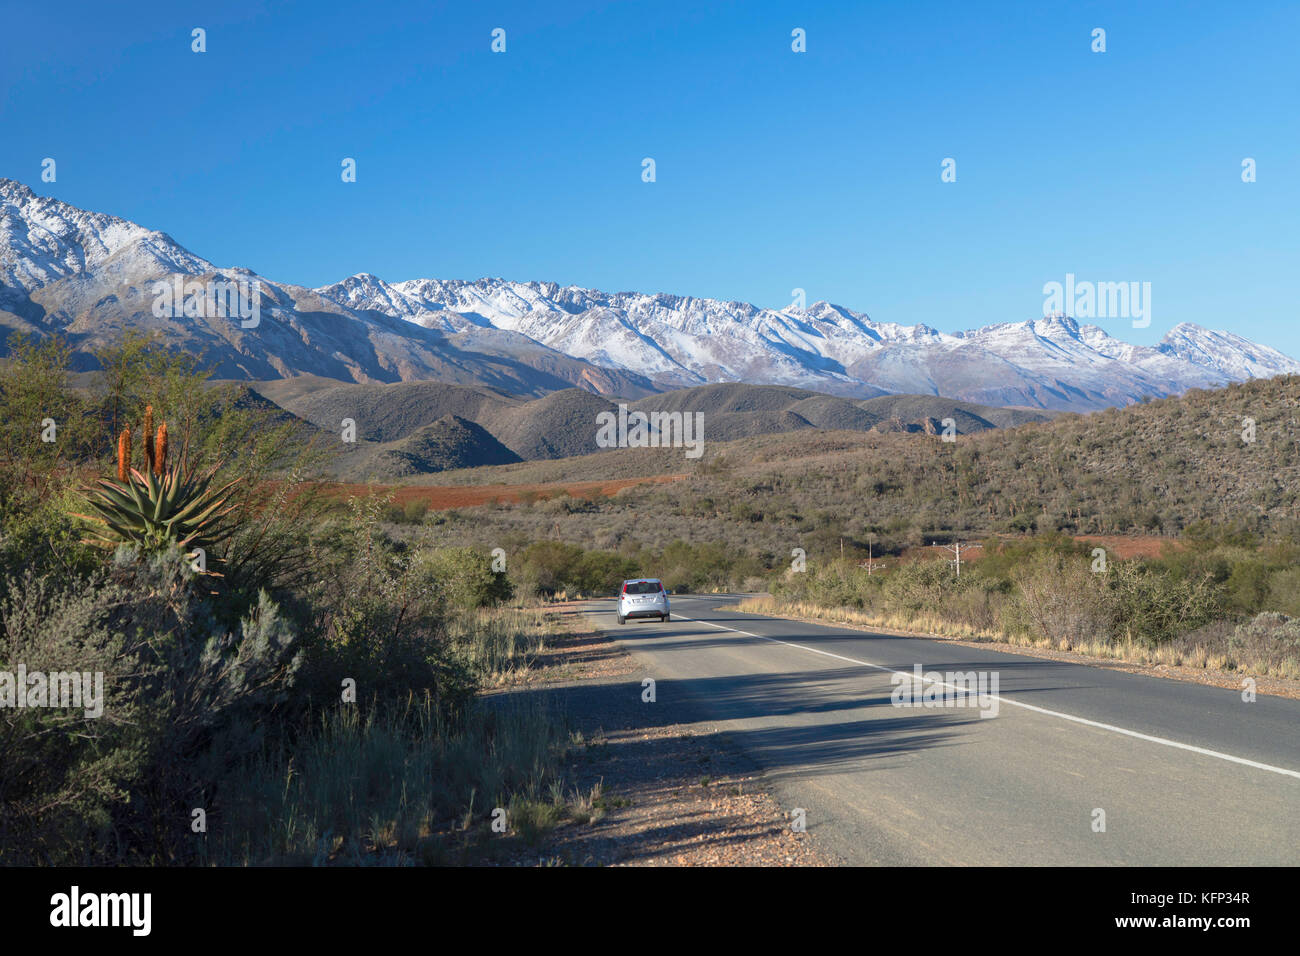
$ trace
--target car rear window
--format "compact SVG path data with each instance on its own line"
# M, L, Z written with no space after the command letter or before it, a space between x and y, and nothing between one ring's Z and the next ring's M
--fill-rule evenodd
M657 582L632 582L626 584L624 593L640 595L658 593L661 589L661 585Z

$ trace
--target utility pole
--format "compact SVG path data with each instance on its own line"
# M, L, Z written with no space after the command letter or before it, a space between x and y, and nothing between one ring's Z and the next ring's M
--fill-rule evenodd
M869 556L867 561L860 563L859 567L864 567L867 571L869 576L877 569L884 567L884 562L877 563L872 560L872 542L869 541Z
M932 546L939 547L954 553L955 558L948 563L954 563L956 570L956 576L960 578L961 557L962 549L982 548L982 545L976 544L964 544L958 541L952 545L941 545L936 542L932 542Z

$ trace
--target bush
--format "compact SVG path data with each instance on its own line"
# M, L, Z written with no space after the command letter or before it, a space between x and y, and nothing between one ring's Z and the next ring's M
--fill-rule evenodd
M430 509L428 502L418 499L412 499L401 505L394 503L388 503L383 511L385 519L396 524L419 524L424 521Z
M1247 623L1237 626L1229 642L1230 649L1239 652L1249 649L1270 659L1300 661L1300 619L1273 612L1263 612Z
M0 742L7 766L0 780L0 858L7 862L82 863L184 863L198 850L188 825L192 808L211 808L229 771L262 746L270 719L284 702L299 663L296 634L265 594L237 631L225 632L180 552L173 549L145 560L123 547L109 571L88 579L24 576L0 599L0 669L7 670L98 672L103 674L102 717L52 708L0 710Z
M359 706L399 706L410 694L429 695L450 719L457 714L474 691L473 679L451 650L440 631L441 622L410 613L410 606L391 607L383 597L358 597L325 611L324 632L311 643L305 665L305 687L317 707L340 700L347 680Z
M497 605L513 597L513 588L504 572L493 571L491 555L472 548L444 548L417 553L412 563L414 573L424 586L433 588L444 607L452 609L469 609Z
M978 586L978 582L969 574L959 578L946 560L936 560L903 564L885 576L882 595L890 608L913 616L923 613L939 613L945 609L946 599L952 595Z
M1292 617L1300 617L1300 568L1292 567L1275 571L1269 579L1267 590L1266 607Z
M570 585L582 593L590 595L601 594L617 594L622 581L635 577L642 573L640 566L637 561L612 552L588 551L578 561L572 570Z
M584 554L581 547L557 541L538 541L526 548L518 561L518 575L523 588L528 594L551 596L572 585L574 570Z
M807 581L803 589L806 599L824 606L835 607L863 607L863 602L851 569L844 564L835 563L818 569Z
M739 549L712 542L695 544L675 539L658 554L644 554L639 562L642 574L653 574L661 578L666 586L676 593L705 591L714 588L727 588L743 578L766 570L761 561Z
M553 541L535 542L525 549L519 560L518 575L522 590L529 594L551 596L561 591L588 594L614 594L622 581L643 573L642 562L613 552L601 551L586 551L579 546Z
M1180 634L1208 623L1223 612L1215 589L1207 577L1178 578L1139 561L1113 562L1108 577L1115 600L1115 619L1117 635L1151 647L1168 642Z
M345 679L353 681L358 706L399 707L411 694L429 698L446 719L453 720L462 712L476 686L472 675L447 638L444 621L450 604L472 593L472 573L457 579L454 572L465 570L453 555L426 554L414 562L393 553L389 545L371 536L374 530L363 525L348 532L357 540L334 539L335 563L326 571L327 578L313 588L308 602L318 616L303 670L308 695L319 705L339 700ZM437 576L446 570L452 580Z
M1041 552L1012 571L1012 579L1017 589L1015 608L1018 613L1020 627L1034 636L1054 642L1063 641L1072 647L1094 641L1107 642L1113 638L1116 613L1115 602L1103 575L1092 571L1088 560L1051 552Z

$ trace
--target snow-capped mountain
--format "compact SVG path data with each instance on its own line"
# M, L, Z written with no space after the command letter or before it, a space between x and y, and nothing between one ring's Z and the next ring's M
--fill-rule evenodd
M0 179L0 276L6 285L30 291L62 279L93 275L102 281L143 275L177 273L199 274L213 269L211 263L189 252L165 234L116 217L85 211L50 198L36 196L31 189L12 180Z
M1278 374L1279 369L1291 370L1296 363L1275 349L1257 344L1233 333L1205 329L1192 323L1180 323L1165 335L1159 348L1160 354L1189 362L1203 368L1215 370L1228 380L1238 381L1254 378L1267 378Z
M645 377L590 365L513 332L489 328L424 327L380 311L356 312L307 288L269 280L243 268L220 268L189 252L166 235L119 218L88 212L53 199L38 197L26 185L0 177L0 356L6 351L9 330L39 337L57 332L71 343L77 369L97 368L96 349L120 340L128 327L151 332L171 346L200 356L218 378L261 380L309 374L355 382L438 380L454 384L487 384L513 393L536 396L576 385L594 391L640 396L656 390ZM214 280L242 283L256 290L260 321L246 328L238 318L200 314L191 316L158 309L157 283L170 284L175 276L204 285Z
M768 310L744 303L628 292L610 293L552 283L418 279L390 284L367 273L315 291L351 308L376 311L434 328L489 327L507 329L599 366L640 372L664 389L727 381L784 384L862 398L888 392L930 393L979 403L1065 409L1097 408L1255 377L1300 372L1300 362L1230 333L1209 331L1187 323L1175 327L1156 348L1122 343L1097 326L1062 317L1044 318L945 334L928 326L875 322L866 315L822 301L803 309Z
M634 397L659 390L722 382L783 384L854 397L918 392L985 404L1086 410L1240 380L1300 371L1300 362L1236 335L1181 323L1155 348L1123 343L1100 328L1058 316L947 333L926 326L876 322L865 314L825 302L777 310L747 304L666 294L614 293L544 282L418 279L392 283L364 273L316 290L271 281L239 268L219 269L160 232L40 196L19 182L0 178L0 325L38 335L60 333L69 339L84 367L94 367L93 350L133 326L153 330L172 344L204 355L220 377L263 379L310 373L350 381L436 380L486 384L529 395L576 385L596 392ZM257 282L263 320L253 329L226 318L158 318L154 309L154 284L177 275L201 281L219 277Z

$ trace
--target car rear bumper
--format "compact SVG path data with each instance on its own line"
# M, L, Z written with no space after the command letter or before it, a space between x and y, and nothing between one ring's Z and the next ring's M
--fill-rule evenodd
M668 607L663 605L652 605L654 606L637 607L631 608L623 612L623 616L627 619L642 617L658 617L666 615L669 613Z

